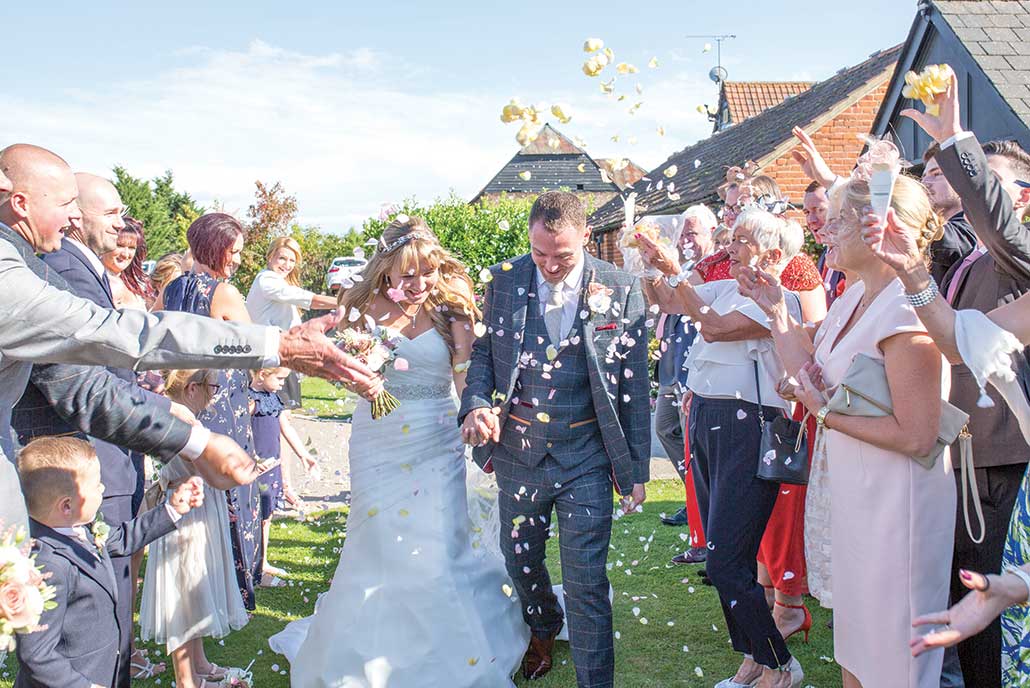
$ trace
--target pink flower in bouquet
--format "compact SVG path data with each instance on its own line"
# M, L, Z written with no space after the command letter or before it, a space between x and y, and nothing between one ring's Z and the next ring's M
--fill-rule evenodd
M26 628L38 622L39 614L34 614L30 604L29 595L30 589L26 584L14 581L9 581L0 585L0 615L16 629ZM40 604L40 614L42 609Z

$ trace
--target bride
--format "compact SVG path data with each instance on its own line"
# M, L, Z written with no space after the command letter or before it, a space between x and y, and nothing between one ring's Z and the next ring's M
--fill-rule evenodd
M463 445L455 417L458 397L464 386L464 369L474 338L472 326L478 314L464 267L444 250L423 219L400 217L385 229L377 251L364 271L364 279L341 296L341 312L367 315L398 334L397 356L407 362L406 370L389 369L385 386L402 405L389 415L373 421L368 402L361 401L354 414L350 447L352 500L345 543L331 588L319 599L314 616L294 622L268 642L291 661L291 685L295 688L376 688L442 685L473 688L510 687L530 636L501 560L481 544L489 535L470 532Z

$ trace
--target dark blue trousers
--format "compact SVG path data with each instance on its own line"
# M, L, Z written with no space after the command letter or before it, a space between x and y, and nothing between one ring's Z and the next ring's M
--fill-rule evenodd
M563 589L572 656L579 688L612 688L614 681L614 655L612 615L606 566L613 510L613 491L610 462L606 454L587 457L579 466L571 469L562 466L549 454L536 467L529 467L510 455L503 446L494 449L493 464L498 484L502 547L508 572L521 600L525 622L538 637L548 637L561 629L562 617L545 562L546 545L554 509L559 537Z
M718 592L733 648L738 652L752 656L757 663L775 669L789 662L792 657L776 627L757 576L757 555L762 537L776 500L780 485L756 478L761 435L757 405L739 400L705 398L695 394L690 411L689 438L697 497L708 548L706 572ZM780 411L765 407L768 419Z

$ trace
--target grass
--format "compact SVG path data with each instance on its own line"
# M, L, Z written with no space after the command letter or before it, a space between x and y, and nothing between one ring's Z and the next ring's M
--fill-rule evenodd
M657 515L674 511L681 505L682 485L669 480L651 482L645 512L624 517L614 524L609 574L615 591L613 610L616 632L616 685L623 688L709 687L734 672L740 660L729 646L721 611L714 589L700 584L696 566L673 566L667 562L684 546L680 536L687 530L661 526ZM222 641L207 641L208 657L220 665L247 666L250 661L258 688L286 688L289 684L285 659L271 652L265 640L292 620L312 613L316 595L326 589L336 567L339 546L344 542L347 508L321 513L302 522L285 520L274 523L271 539L272 562L291 572L291 587L259 590L257 610L249 625ZM810 645L805 645L797 635L788 644L806 670L805 686L826 687L841 685L839 667L828 659L832 656L832 633L825 627L829 615L811 600L807 600L815 618ZM538 688L575 687L575 677L566 642L557 644L554 669L546 678L530 683L517 678L516 685ZM560 580L556 540L549 542L549 559L555 582ZM8 688L15 674L10 657L0 676L0 688ZM159 684L157 680L133 682L133 686L171 686L173 677L170 667ZM164 656L164 648L147 643L152 656ZM340 629L343 637L355 629Z
M302 405L300 411L306 415L328 420L349 420L353 412L357 397L325 380L319 378L307 377L301 381Z

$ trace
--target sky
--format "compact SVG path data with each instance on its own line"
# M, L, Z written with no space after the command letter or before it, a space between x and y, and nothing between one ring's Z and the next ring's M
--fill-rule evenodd
M116 164L138 177L153 178L171 169L179 187L203 205L243 215L253 198L255 180L280 183L298 200L300 222L339 232L358 225L385 206L413 197L425 203L453 192L465 199L473 197L520 148L514 137L519 125L500 122L502 107L515 96L523 103L563 103L573 119L565 125L549 118L561 133L582 139L593 157L625 157L651 170L671 154L711 134L711 124L695 108L717 102L717 88L706 76L716 62L715 40L687 36L735 34L722 44L722 63L732 80L820 80L904 40L916 11L916 0L713 2L517 2L269 2L87 3L52 0L5 8L4 95L0 109L0 147L20 141L42 145L64 156L75 170L107 175ZM620 61L635 64L641 73L617 77L616 90L628 95L622 103L602 94L599 83L616 75L610 66L599 79L582 74L584 40L600 37Z

